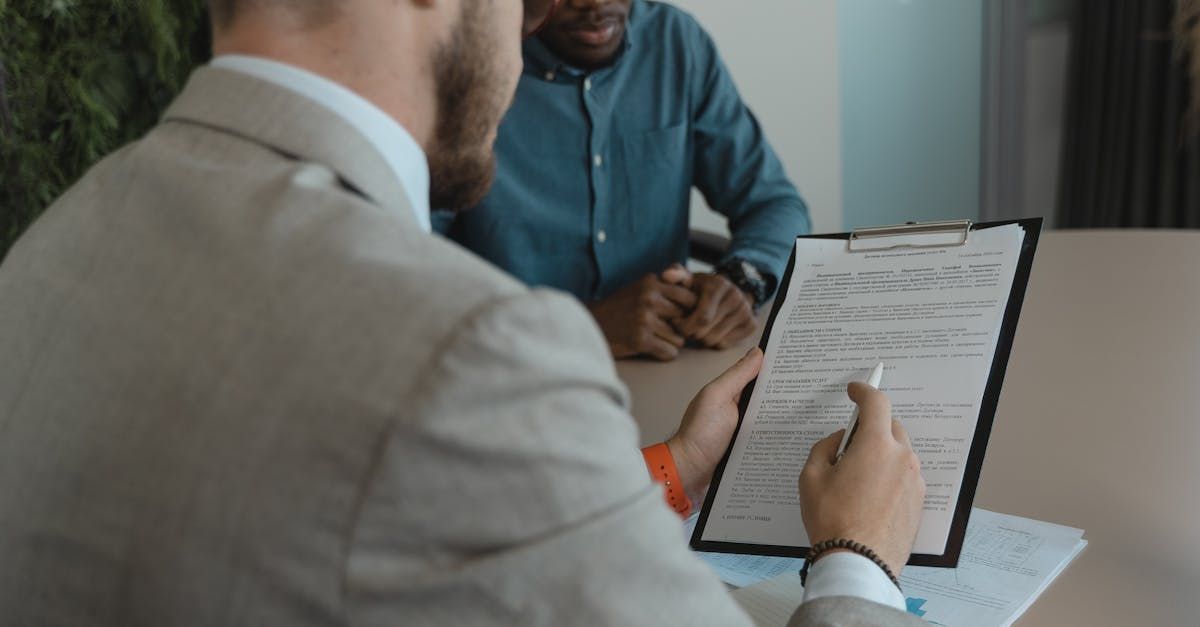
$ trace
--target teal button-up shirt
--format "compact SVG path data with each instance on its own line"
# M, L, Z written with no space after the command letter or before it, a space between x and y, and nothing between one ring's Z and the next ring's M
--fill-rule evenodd
M727 256L745 259L775 279L781 278L796 235L810 231L808 211L754 117L742 101L709 36L690 15L669 5L633 0L623 48L613 65L590 73L566 65L534 37L524 43L524 69L513 105L501 125L496 146L498 160L495 184L481 205L454 216L443 214L434 217L438 230L529 284L559 288L587 301L602 298L645 275L687 260L690 190L694 184L713 208L727 216L733 239Z

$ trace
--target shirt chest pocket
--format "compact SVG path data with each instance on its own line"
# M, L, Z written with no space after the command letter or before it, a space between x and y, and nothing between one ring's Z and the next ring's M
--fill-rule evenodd
M647 131L625 133L622 138L622 142L625 161L637 172L644 166L677 169L684 163L690 160L690 149L687 122L663 128Z
M627 206L634 209L649 205L677 206L681 197L686 199L690 191L693 165L689 126L686 122L660 129L624 134L621 141L624 170L624 189Z

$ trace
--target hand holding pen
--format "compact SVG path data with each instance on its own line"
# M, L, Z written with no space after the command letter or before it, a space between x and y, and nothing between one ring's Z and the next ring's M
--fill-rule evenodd
M852 452L841 451L843 458L838 462L839 444L855 427L848 428L845 433L835 432L814 445L800 476L801 513L810 543L815 543L836 538L851 539L872 548L897 574L908 559L920 521L925 491L919 462L903 427L891 417L890 404L885 394L865 383L856 381L848 385L848 395L858 408L854 415L858 428Z

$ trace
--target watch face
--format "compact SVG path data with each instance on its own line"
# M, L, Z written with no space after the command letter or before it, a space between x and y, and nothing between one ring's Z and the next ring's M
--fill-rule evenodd
M742 260L740 264L741 269L745 277L757 282L762 282L763 280L762 275L754 265L746 261Z
M747 261L740 259L736 259L727 265L728 270L727 275L738 287L749 294L754 301L756 306L765 300L768 288L766 280L755 266Z

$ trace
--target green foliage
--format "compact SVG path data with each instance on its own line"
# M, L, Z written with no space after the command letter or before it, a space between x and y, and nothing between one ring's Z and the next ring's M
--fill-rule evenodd
M101 157L147 132L180 89L194 66L208 59L209 35L205 0L0 0L0 259L33 218Z

